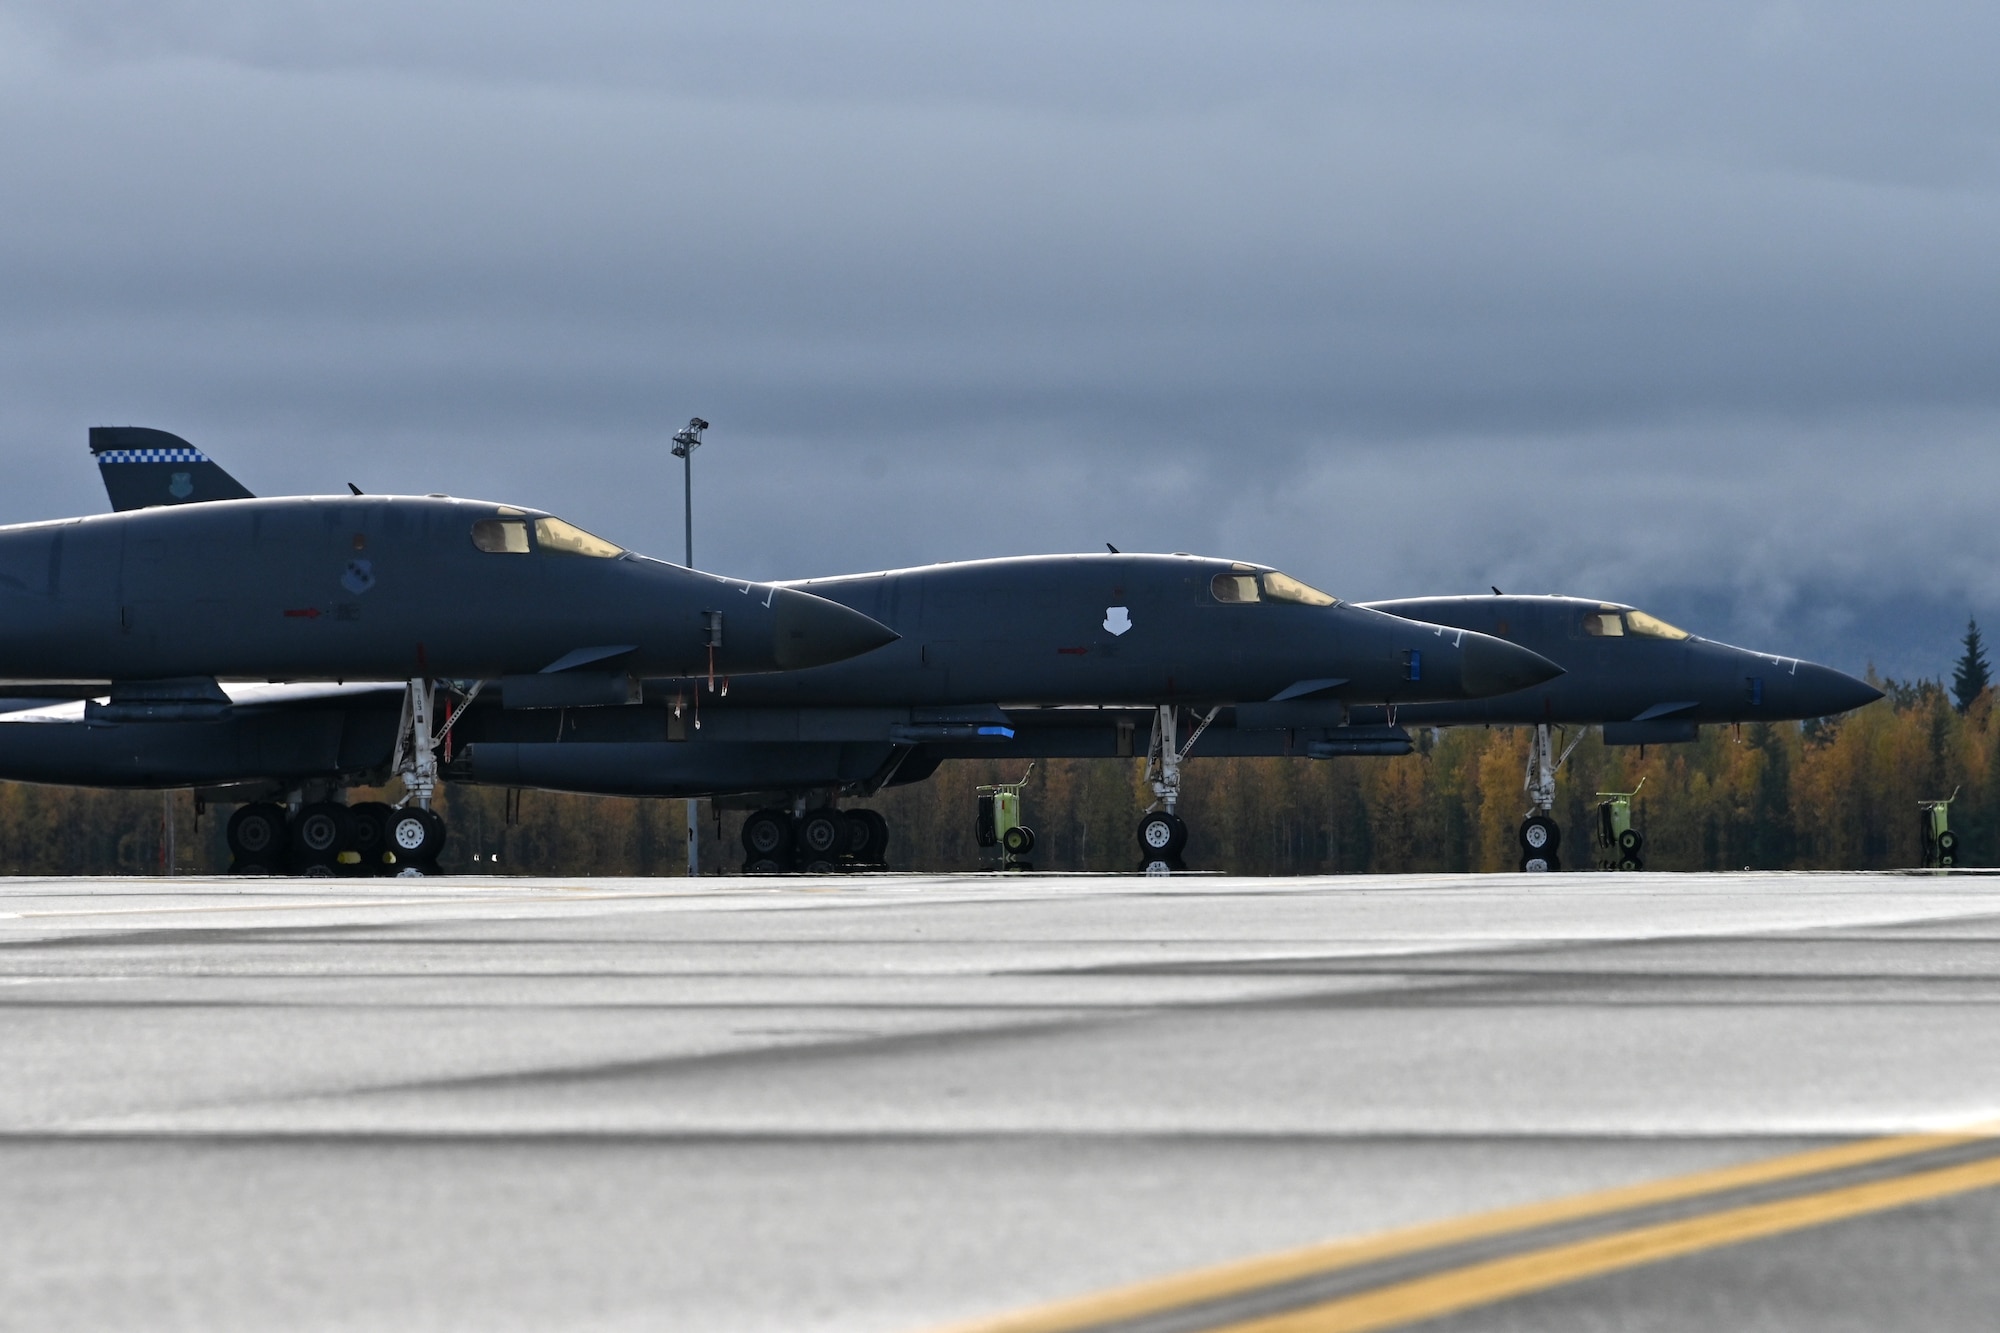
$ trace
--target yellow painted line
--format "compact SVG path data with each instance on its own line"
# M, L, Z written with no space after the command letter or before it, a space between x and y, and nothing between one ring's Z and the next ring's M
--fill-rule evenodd
M1854 1167L1992 1138L1996 1126L1880 1138L1404 1228L1353 1240L1328 1242L1134 1284L1010 1314L952 1325L935 1333L1055 1333L1226 1298L1260 1288L1436 1248L1624 1210Z
M1616 1271L1774 1236L2000 1184L2000 1159L1983 1161L1734 1209L1692 1219L1648 1226L1411 1280L1280 1315L1218 1326L1215 1333L1364 1333L1454 1313Z

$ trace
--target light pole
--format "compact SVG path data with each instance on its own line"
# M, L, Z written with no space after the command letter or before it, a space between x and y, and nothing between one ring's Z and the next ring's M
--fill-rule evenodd
M702 434L710 424L698 417L693 417L687 426L674 434L671 453L682 459L684 466L684 507L685 563L688 568L693 569L691 463L693 451L702 444ZM698 829L699 801L691 797L685 804L687 835L687 872L690 877L699 876Z

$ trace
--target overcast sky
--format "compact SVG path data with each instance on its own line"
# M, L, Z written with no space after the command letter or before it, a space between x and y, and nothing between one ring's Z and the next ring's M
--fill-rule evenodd
M2000 615L2000 79L2000 13L1975 5L1170 4L860 5L207 0L0 0L0 521L102 509L84 438L90 424L147 424L186 435L257 491L445 491L536 504L653 554L680 550L680 479L666 437L694 413L715 423L696 461L698 564L747 577L803 576L963 557L1123 546L1265 560L1351 599L1507 588L1637 601L1716 637L1906 674L1944 671L1966 613Z

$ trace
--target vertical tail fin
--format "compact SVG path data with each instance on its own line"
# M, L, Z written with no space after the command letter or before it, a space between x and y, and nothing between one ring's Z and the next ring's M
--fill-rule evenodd
M120 512L148 507L218 500L254 498L251 492L185 440L165 431L140 427L94 427L89 430L89 446L97 462L113 511Z

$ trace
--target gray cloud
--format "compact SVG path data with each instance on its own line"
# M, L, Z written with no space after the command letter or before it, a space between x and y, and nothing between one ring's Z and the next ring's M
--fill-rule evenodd
M1575 5L1360 5L768 6L126 3L0 3L0 172L10 199L0 237L0 442L12 467L3 520L98 507L82 448L88 424L156 424L198 440L258 489L456 490L539 502L633 544L672 553L679 509L663 436L693 412L717 423L697 464L701 562L746 575L794 574L1114 542L1267 558L1354 597L1510 586L1595 593L1701 617L1698 630L1908 674L1941 667L1940 627L2000 605L1990 497L2000 473L2000 281L1992 251L2000 100L1986 65L2000 19L1974 7L1704 6L1636 14Z

